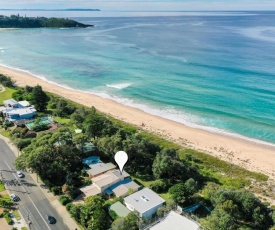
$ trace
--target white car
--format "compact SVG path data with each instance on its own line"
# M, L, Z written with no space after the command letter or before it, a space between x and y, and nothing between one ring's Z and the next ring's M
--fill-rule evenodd
M17 171L17 175L19 178L23 178L24 176L24 175L21 171Z

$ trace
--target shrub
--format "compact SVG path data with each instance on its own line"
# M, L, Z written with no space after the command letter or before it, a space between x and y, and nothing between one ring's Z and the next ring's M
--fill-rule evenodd
M119 217L118 216L115 211L111 210L109 210L109 214L113 220L115 220Z
M73 205L72 203L67 203L66 206L66 210L70 212L71 209Z
M31 143L31 139L20 139L14 143L16 144L16 145L20 150L26 147Z
M92 182L90 178L86 178L82 180L82 184L83 186L87 186L92 184Z
M69 197L65 195L61 195L59 198L60 203L64 206L71 202L72 201Z
M13 223L13 221L9 215L10 214L8 214L4 215L5 218L7 223L10 225L14 224Z
M51 187L51 189L50 189L53 194L55 195L59 195L61 192L61 187L59 186L53 186L55 187Z
M151 183L149 187L154 191L158 193L166 192L169 186L169 184L167 180L158 180L154 181L153 183Z
M17 136L15 137L20 137L25 136L23 135L27 132L27 128L17 127L12 131L12 135Z

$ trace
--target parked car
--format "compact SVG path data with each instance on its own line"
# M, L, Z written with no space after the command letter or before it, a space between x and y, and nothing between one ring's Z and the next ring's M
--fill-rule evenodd
M19 178L23 178L25 176L21 171L17 171L17 175Z
M10 195L10 196L13 202L16 202L20 200L20 199L17 195L13 194Z
M56 223L56 219L53 217L49 215L46 215L47 220L49 224L55 224Z

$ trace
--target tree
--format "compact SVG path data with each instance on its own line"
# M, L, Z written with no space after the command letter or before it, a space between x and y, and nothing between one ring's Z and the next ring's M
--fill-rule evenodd
M153 163L153 173L155 177L159 179L164 178L168 178L175 181L185 179L189 173L189 166L181 161L178 156L177 152L175 149L165 148L158 152L156 157Z
M137 213L135 212L130 212L127 216L123 218L119 218L115 220L112 224L112 230L137 230L139 229L139 225L140 219Z
M186 191L188 194L190 196L197 192L198 190L198 183L192 178L188 179L185 183L185 187Z
M216 209L210 214L212 215L208 216L204 222L202 222L203 227L208 230L229 230L233 230L237 229L237 225L235 221L234 222L234 218L227 213L220 209Z
M183 204L186 200L187 196L186 198L186 188L184 184L182 183L178 183L180 184L177 184L173 186L169 189L169 192L172 198L175 202L179 204Z
M98 137L100 137L104 128L104 125L105 119L101 116L97 114L89 114L86 118L84 124L85 132L89 137L93 137L95 139Z
M24 148L24 152L16 159L15 163L17 168L23 170L30 170L34 172L38 173L41 179L47 181L49 186L62 186L66 181L66 176L72 173L81 169L82 165L81 156L79 152L73 144L71 140L71 135L65 129L61 129L54 134L50 133L45 134L41 135L34 139L28 147Z
M46 110L47 104L49 99L46 93L43 91L41 86L38 85L34 87L32 91L32 97L31 101L32 103L35 107L37 111L42 112Z
M71 117L70 117L73 123L75 123L78 127L81 126L85 119L89 114L89 111L83 107L82 108L76 109L72 115L71 113Z
M160 179L158 180L157 180L152 183L151 183L149 187L154 191L158 193L162 193L167 191L169 184L170 184L168 180Z

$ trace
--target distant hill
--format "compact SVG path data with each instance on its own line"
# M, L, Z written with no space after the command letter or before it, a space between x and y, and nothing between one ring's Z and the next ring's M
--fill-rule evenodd
M93 27L93 25L84 24L67 18L56 18L36 17L23 17L18 15L14 15L8 16L0 15L0 28L41 28L45 27L52 28L80 28Z

